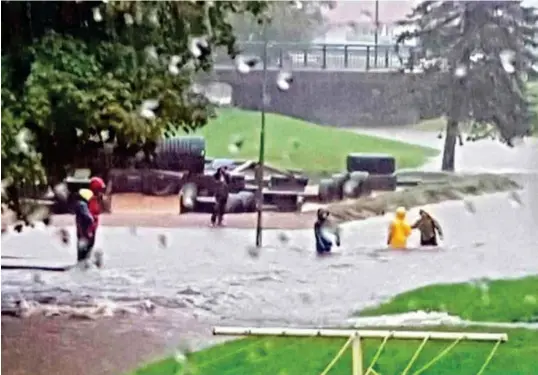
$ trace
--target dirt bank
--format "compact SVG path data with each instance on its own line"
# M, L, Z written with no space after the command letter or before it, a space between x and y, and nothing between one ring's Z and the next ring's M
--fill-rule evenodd
M374 196L334 203L327 206L333 217L339 222L359 220L382 214L399 206L404 206L408 208L450 200L461 199L468 195L475 195L519 189L519 185L509 177L489 174L471 175L455 175L437 172L430 173L409 171L401 174L407 178L423 180L425 184L408 188L402 191L381 193ZM104 226L172 227L204 227L209 225L209 214L199 213L178 214L178 202L176 196L164 197L154 197L137 194L118 194L113 197L112 214L103 215L101 221ZM263 227L267 229L301 229L310 228L315 220L315 212L285 213L267 211L263 215ZM256 213L246 213L244 214L228 214L225 219L225 226L232 228L251 229L256 227ZM53 220L54 225L65 226L73 224L73 217L69 215L56 215Z
M12 375L119 375L136 368L142 363L162 357L163 353L174 350L182 341L190 341L211 340L211 332L209 328L187 317L139 316L133 316L117 318L103 318L92 321L75 320L62 317L48 318L39 316L23 319L3 316L1 324L2 328L2 373Z
M464 176L439 173L422 173L425 183L400 191L390 192L376 196L366 197L356 200L336 203L329 205L328 209L335 221L342 222L364 219L390 212L401 206L408 208L437 203L449 200L456 200L463 199L467 196L473 196L490 193L521 189L520 185L508 177L499 175L488 174L470 175ZM412 176L417 179L418 174Z

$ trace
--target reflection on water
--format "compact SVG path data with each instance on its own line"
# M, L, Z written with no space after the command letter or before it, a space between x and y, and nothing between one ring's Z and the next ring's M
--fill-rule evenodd
M211 322L224 320L228 323L331 324L345 322L351 312L406 290L433 283L462 281L484 277L493 278L534 274L538 271L536 224L532 212L538 208L533 194L527 190L521 194L522 205L512 204L507 193L475 198L476 214L469 214L460 202L448 202L428 209L442 222L446 240L439 249L415 249L408 252L379 249L385 240L389 216L343 225L340 256L318 258L315 254L312 230L288 231L284 242L280 231L267 231L264 240L267 245L257 257L249 256L248 247L254 240L253 231L226 229L218 230L205 228L166 230L170 245L166 249L158 244L164 230L139 228L135 236L129 228L102 228L98 246L105 251L105 269L75 270L63 273L39 273L24 271L2 271L2 309L13 307L19 299L50 305L70 305L97 306L105 301L132 306L143 301L149 301L157 306L183 310ZM75 248L62 246L52 232L42 230L2 237L3 255L12 256L19 255L48 258L50 262L68 264L75 259ZM409 212L411 220L419 215L416 208ZM418 244L418 233L411 237L411 244Z

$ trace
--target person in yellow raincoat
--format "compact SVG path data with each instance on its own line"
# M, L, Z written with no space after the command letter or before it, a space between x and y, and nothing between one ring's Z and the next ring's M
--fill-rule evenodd
M406 220L406 209L402 207L397 208L395 217L391 223L390 223L387 243L389 247L396 249L405 249L407 246L407 241L412 231L411 227Z

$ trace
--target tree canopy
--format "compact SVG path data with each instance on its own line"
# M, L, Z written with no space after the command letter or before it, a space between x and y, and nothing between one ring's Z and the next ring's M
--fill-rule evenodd
M479 125L493 126L497 131L500 139L511 146L514 138L528 135L532 128L533 115L528 101L526 82L530 71L537 61L536 49L538 45L538 14L535 9L522 6L520 1L487 1L482 2L464 1L423 1L413 11L407 20L400 22L411 30L401 34L398 43L414 39L419 43L413 63L421 61L425 67L423 75L437 74L437 86L430 89L441 94L438 104L447 118L447 133L442 167L446 170L453 170L456 139L459 124L464 121L471 121Z
M47 179L51 183L63 178L66 169L82 156L90 158L105 145L120 159L144 150L147 156L164 132L182 128L189 131L204 125L213 113L207 98L190 89L196 71L212 69L212 51L223 47L232 58L237 53L235 39L229 19L230 14L261 16L266 6L265 2L219 1L166 1L144 2L135 1L33 2L28 1L14 2L2 1L2 181L16 183Z

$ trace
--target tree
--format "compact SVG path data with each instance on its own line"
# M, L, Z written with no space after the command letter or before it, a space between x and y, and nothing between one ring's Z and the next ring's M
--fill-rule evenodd
M261 15L266 6L263 2L204 1L190 2L163 1L155 2L122 1L110 2L26 2L2 2L2 179L14 182L4 198L13 206L18 197L17 186L22 182L40 179L52 184L64 178L67 168L81 159L90 160L105 149L110 151L121 161L143 150L148 160L162 133L180 128L190 131L204 125L213 113L208 98L189 90L195 73L200 70L209 71L212 65L211 52L223 46L233 58L237 52L232 27L226 20L231 13Z
M437 75L437 87L432 90L443 93L439 103L447 119L446 134L442 166L442 170L454 170L455 147L460 124L465 121L471 121L479 127L489 125L495 128L501 140L511 147L514 138L528 135L532 127L532 114L527 98L525 77L537 60L535 50L538 45L536 37L538 16L534 9L523 7L519 1L456 2L452 1L424 1L415 8L407 20L400 23L415 29L404 33L398 38L398 44L413 39L418 40L419 46L415 60L429 61L423 75Z
M332 2L322 1L314 1L304 2L274 1L268 3L268 8L265 13L269 20L266 31L268 40L279 42L309 42L323 31L323 25L324 21L323 12L323 8L332 6ZM240 41L247 41L258 42L264 40L263 31L259 18L252 15L245 16L237 14L232 14L230 20L235 34Z

